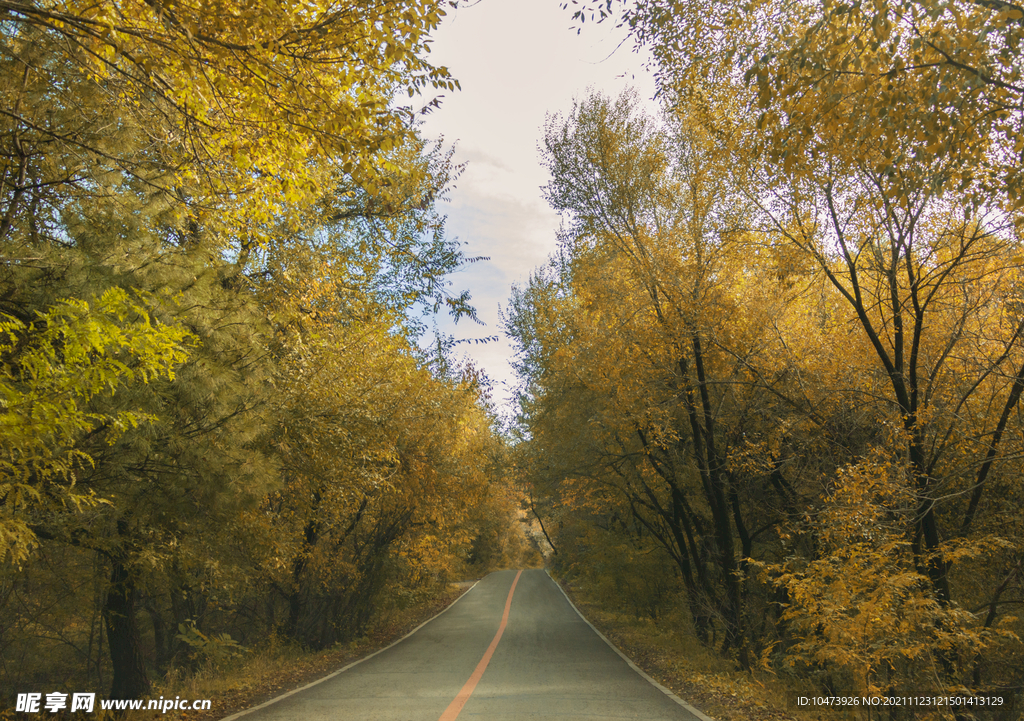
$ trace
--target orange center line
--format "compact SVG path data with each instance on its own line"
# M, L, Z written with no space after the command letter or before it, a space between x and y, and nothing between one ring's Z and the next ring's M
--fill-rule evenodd
M455 721L478 684L486 669L507 625L513 594L522 573L521 569L517 574L512 584L505 604L504 611L498 630L492 641L470 677L456 697L441 716L439 721Z

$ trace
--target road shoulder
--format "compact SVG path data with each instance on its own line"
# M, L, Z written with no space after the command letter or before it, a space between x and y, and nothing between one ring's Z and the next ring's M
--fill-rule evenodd
M684 662L680 662L677 651L656 634L609 611L590 601L576 589L555 579L556 583L586 622L636 669L656 685L681 700L686 699L682 704L694 713L720 721L797 721L798 717L770 702L767 698L771 693L761 681L742 671L714 672L708 670L695 676Z

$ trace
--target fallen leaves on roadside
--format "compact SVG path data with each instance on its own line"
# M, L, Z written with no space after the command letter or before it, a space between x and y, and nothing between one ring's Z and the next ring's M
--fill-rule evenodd
M767 699L769 691L743 671L723 671L716 673L696 673L678 658L667 645L665 640L622 617L604 610L597 604L588 602L578 591L567 584L562 585L581 612L614 644L645 672L695 708L719 721L799 721L796 717L777 707Z

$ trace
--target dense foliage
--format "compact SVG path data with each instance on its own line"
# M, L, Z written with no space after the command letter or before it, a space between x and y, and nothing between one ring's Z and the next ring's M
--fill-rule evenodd
M1008 719L1024 685L1020 614L1024 600L1022 503L1024 328L1020 292L1024 218L1021 214L1021 7L1003 2L748 3L653 0L576 4L579 22L615 16L653 53L665 116L646 118L632 95L582 97L569 115L549 118L541 150L551 176L545 195L565 219L558 253L513 295L505 326L519 347L524 462L530 466L538 515L543 516L565 571L606 583L639 613L655 615L680 589L695 635L748 668L761 665L814 682L832 694L1005 694ZM935 708L912 710L913 717L978 712Z
M423 141L405 97L456 87L446 70L426 62L426 42L448 5L437 0L393 2L153 3L11 2L0 8L0 514L0 683L6 692L102 689L115 698L145 697L155 674L192 667L275 635L319 649L363 634L382 608L409 605L468 568L502 561L515 523L505 452L476 372L420 351L421 311L472 314L466 294L450 296L445 276L465 261L435 207L457 173L448 151Z

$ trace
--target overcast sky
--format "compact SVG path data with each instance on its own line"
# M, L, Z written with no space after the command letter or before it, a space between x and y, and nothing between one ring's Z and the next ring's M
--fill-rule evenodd
M585 26L580 35L572 27L571 11L561 9L559 0L481 0L474 5L451 12L435 36L430 59L433 64L447 66L461 85L461 91L447 94L440 108L428 117L424 134L456 144L456 161L468 164L442 211L448 215L447 233L463 242L466 256L489 256L490 260L472 264L453 276L454 292L468 289L484 327L464 319L457 325L442 320L439 327L461 339L499 335L501 340L483 345L461 343L459 353L470 356L494 382L495 401L507 402L517 382L508 363L512 351L500 328L499 307L505 308L513 283L522 284L555 248L559 218L542 200L540 188L548 179L537 149L546 113L566 112L591 86L613 96L633 85L644 99L653 97L654 86L641 57L632 52L632 43L610 23Z

